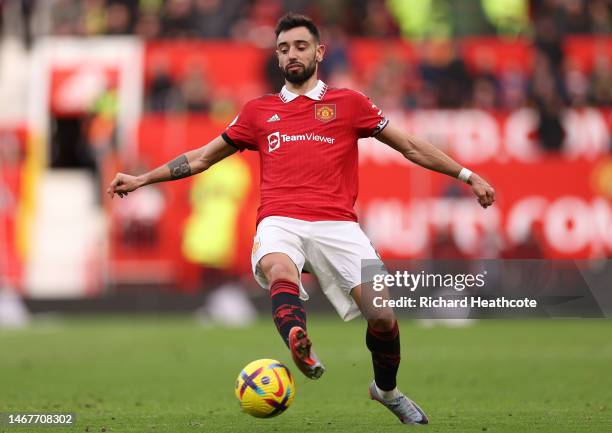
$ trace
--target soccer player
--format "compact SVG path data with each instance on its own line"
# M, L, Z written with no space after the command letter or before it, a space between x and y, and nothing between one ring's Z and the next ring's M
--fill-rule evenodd
M361 282L361 264L363 259L380 261L378 254L358 224L354 206L358 188L358 138L373 136L420 166L463 180L469 185L484 209L494 203L494 189L478 175L461 166L433 145L406 133L388 122L381 110L362 94L353 90L330 88L317 78L318 65L324 58L325 46L321 44L318 29L308 17L290 13L280 19L276 29L276 51L280 68L285 75L285 85L278 94L271 94L249 101L222 134L203 147L187 152L167 164L139 176L118 173L109 186L107 193L122 197L140 187L157 182L174 180L200 173L238 151L251 150L259 153L261 165L261 205L258 210L257 229L252 255L252 268L256 281L270 292L274 321L298 368L309 378L316 379L324 373L324 367L312 349L306 326L306 315L301 303L309 297L301 283L301 271L307 270L316 276L324 293L345 321L363 313L367 320L366 345L371 353L374 375L369 391L371 398L383 404L405 424L428 424L428 418L416 404L397 389L396 380L400 359L399 327L391 309L373 311L367 301L367 281Z

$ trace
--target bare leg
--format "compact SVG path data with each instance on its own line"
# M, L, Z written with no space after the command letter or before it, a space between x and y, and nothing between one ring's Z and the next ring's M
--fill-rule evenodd
M389 331L395 326L396 318L393 309L389 307L379 308L375 307L373 303L373 298L379 296L385 299L389 299L388 289L386 288L379 292L373 290L370 284L361 284L352 289L351 295L356 302L363 315L367 320L370 327L382 331Z
M290 257L283 253L270 253L261 258L259 262L259 267L264 274L269 284L271 285L278 280L284 280L289 281L295 284L298 284L298 270Z

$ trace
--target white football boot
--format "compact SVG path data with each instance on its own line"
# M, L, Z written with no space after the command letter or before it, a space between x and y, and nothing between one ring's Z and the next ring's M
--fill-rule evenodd
M427 416L421 408L413 401L403 394L396 398L385 400L380 394L377 389L375 382L373 381L369 388L369 394L372 400L378 401L390 410L393 414L397 416L402 423L407 424L428 424L429 421Z

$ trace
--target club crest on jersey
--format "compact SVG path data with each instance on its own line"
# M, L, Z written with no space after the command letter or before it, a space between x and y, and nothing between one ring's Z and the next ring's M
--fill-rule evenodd
M328 122L335 119L336 115L336 104L315 104L315 115L316 119L324 122Z

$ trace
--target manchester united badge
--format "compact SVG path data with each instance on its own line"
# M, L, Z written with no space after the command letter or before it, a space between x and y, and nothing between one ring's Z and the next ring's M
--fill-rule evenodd
M315 104L315 115L316 119L324 122L328 122L336 118L336 104Z

